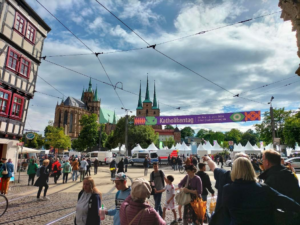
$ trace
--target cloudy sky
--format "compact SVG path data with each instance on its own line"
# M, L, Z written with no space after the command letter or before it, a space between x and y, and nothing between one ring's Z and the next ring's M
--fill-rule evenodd
M95 80L91 81L94 89L97 85L102 107L116 111L117 116L124 116L123 106L134 111L137 106L139 86L142 80L142 94L145 95L147 73L149 78L151 100L153 99L154 79L156 84L157 95L162 115L190 115L245 111L246 110L268 110L268 101L274 96L273 107L299 108L299 85L300 77L294 74L299 62L297 55L295 32L291 32L291 21L283 22L278 13L251 21L164 44L157 45L156 49L160 51L217 84L215 85L177 64L150 48L139 38L99 5L95 0L39 0L46 8L58 18L90 48L95 52L110 52L140 48L142 50L104 54L99 56L113 84L121 81L124 89L133 93L117 90L121 103L113 88ZM190 0L98 0L127 24L150 44L156 44L204 31L224 26L244 20L279 11L278 1L270 0ZM48 60L105 82L110 82L94 54L78 56L54 57L49 56L72 54L89 54L89 50L73 36L34 0L26 0L52 28L44 44L43 54ZM65 95L80 99L83 88L88 88L89 78L56 66L43 60L38 75L50 83ZM49 120L54 120L55 107L59 99L36 93L30 105L26 128L43 131ZM217 131L227 131L234 127L244 131L252 127L252 122L203 125L193 125L194 129L208 128ZM38 77L36 90L62 98L63 96ZM238 94L253 101L237 98L216 85ZM250 90L286 78L290 78L269 86L251 91Z

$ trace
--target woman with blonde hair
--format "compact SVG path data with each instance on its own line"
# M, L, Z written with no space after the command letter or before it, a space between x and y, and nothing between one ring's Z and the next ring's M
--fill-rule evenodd
M265 225L276 224L274 220L274 213L277 209L281 209L285 211L298 212L300 211L300 205L293 200L281 194L268 186L257 183L256 176L250 160L244 157L240 157L234 161L231 173L231 179L233 183L225 185L223 188L222 202L223 212L227 215L228 223L224 222L223 224L237 225L241 224L246 225L251 225L256 224Z
M99 209L101 205L101 200L102 196L100 192L95 186L95 185L94 181L92 177L86 177L83 181L83 187L78 196L78 200L76 208L75 225L99 225L100 223Z

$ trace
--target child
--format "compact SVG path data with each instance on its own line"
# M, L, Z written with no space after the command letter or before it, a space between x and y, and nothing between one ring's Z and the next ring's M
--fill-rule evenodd
M155 188L155 193L161 193L165 191L166 191L166 200L165 204L163 208L163 219L165 219L166 209L171 210L173 210L172 211L174 215L174 221L170 224L173 225L177 225L177 218L175 208L175 199L174 201L175 195L175 188L173 184L171 183L174 181L174 177L170 175L167 177L166 183L168 184L164 187L164 189L157 191Z

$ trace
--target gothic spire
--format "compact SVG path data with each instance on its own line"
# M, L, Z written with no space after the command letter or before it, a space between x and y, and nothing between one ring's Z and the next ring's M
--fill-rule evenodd
M98 96L97 85L96 88L94 95L93 101L99 101L98 98Z
M153 103L153 107L151 108L155 109L158 109L157 103L156 94L155 81L154 83L154 95L153 100L154 98Z
M114 124L116 124L116 117L115 112L114 110L113 123Z
M92 92L92 86L91 79L90 77L89 85L88 92Z
M139 97L137 109L142 109L142 105L141 96L141 82L140 80L140 84Z
M147 81L146 94L144 102L147 103L151 103L149 92L149 87L148 78L148 74L147 76Z

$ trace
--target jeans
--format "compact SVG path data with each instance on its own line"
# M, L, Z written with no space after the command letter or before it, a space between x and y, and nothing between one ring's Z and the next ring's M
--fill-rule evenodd
M67 183L68 178L68 174L70 173L63 173L63 183Z
M177 164L174 164L174 171L178 170L178 168Z
M34 184L34 182L35 174L29 174L28 183L29 186L30 182L31 180L32 182L31 186L32 185Z
M147 176L148 171L148 167L145 167L144 170L144 176Z
M77 170L73 170L72 176L72 180L75 181L77 181L78 175L78 171ZM75 177L77 178L74 178Z
M97 171L98 167L96 166L94 166L94 175L98 174L97 173Z
M111 178L115 178L115 175L116 171L115 173L116 170L112 171L111 172Z
M81 181L85 178L86 170L82 170L84 171L80 172L80 181Z
M40 198L40 196L43 186L39 186L39 189L37 194L37 198ZM44 190L44 196L45 198L48 188L48 184L47 184L43 187L45 187Z
M85 174L87 177L88 173L90 177L90 166L87 166L87 169Z
M162 193L156 193L158 194L154 194L155 208L156 211L159 212L160 216L162 217L163 213L162 215L162 210L161 203Z
M54 173L54 182L56 185L58 178L59 180L60 174L59 173Z

